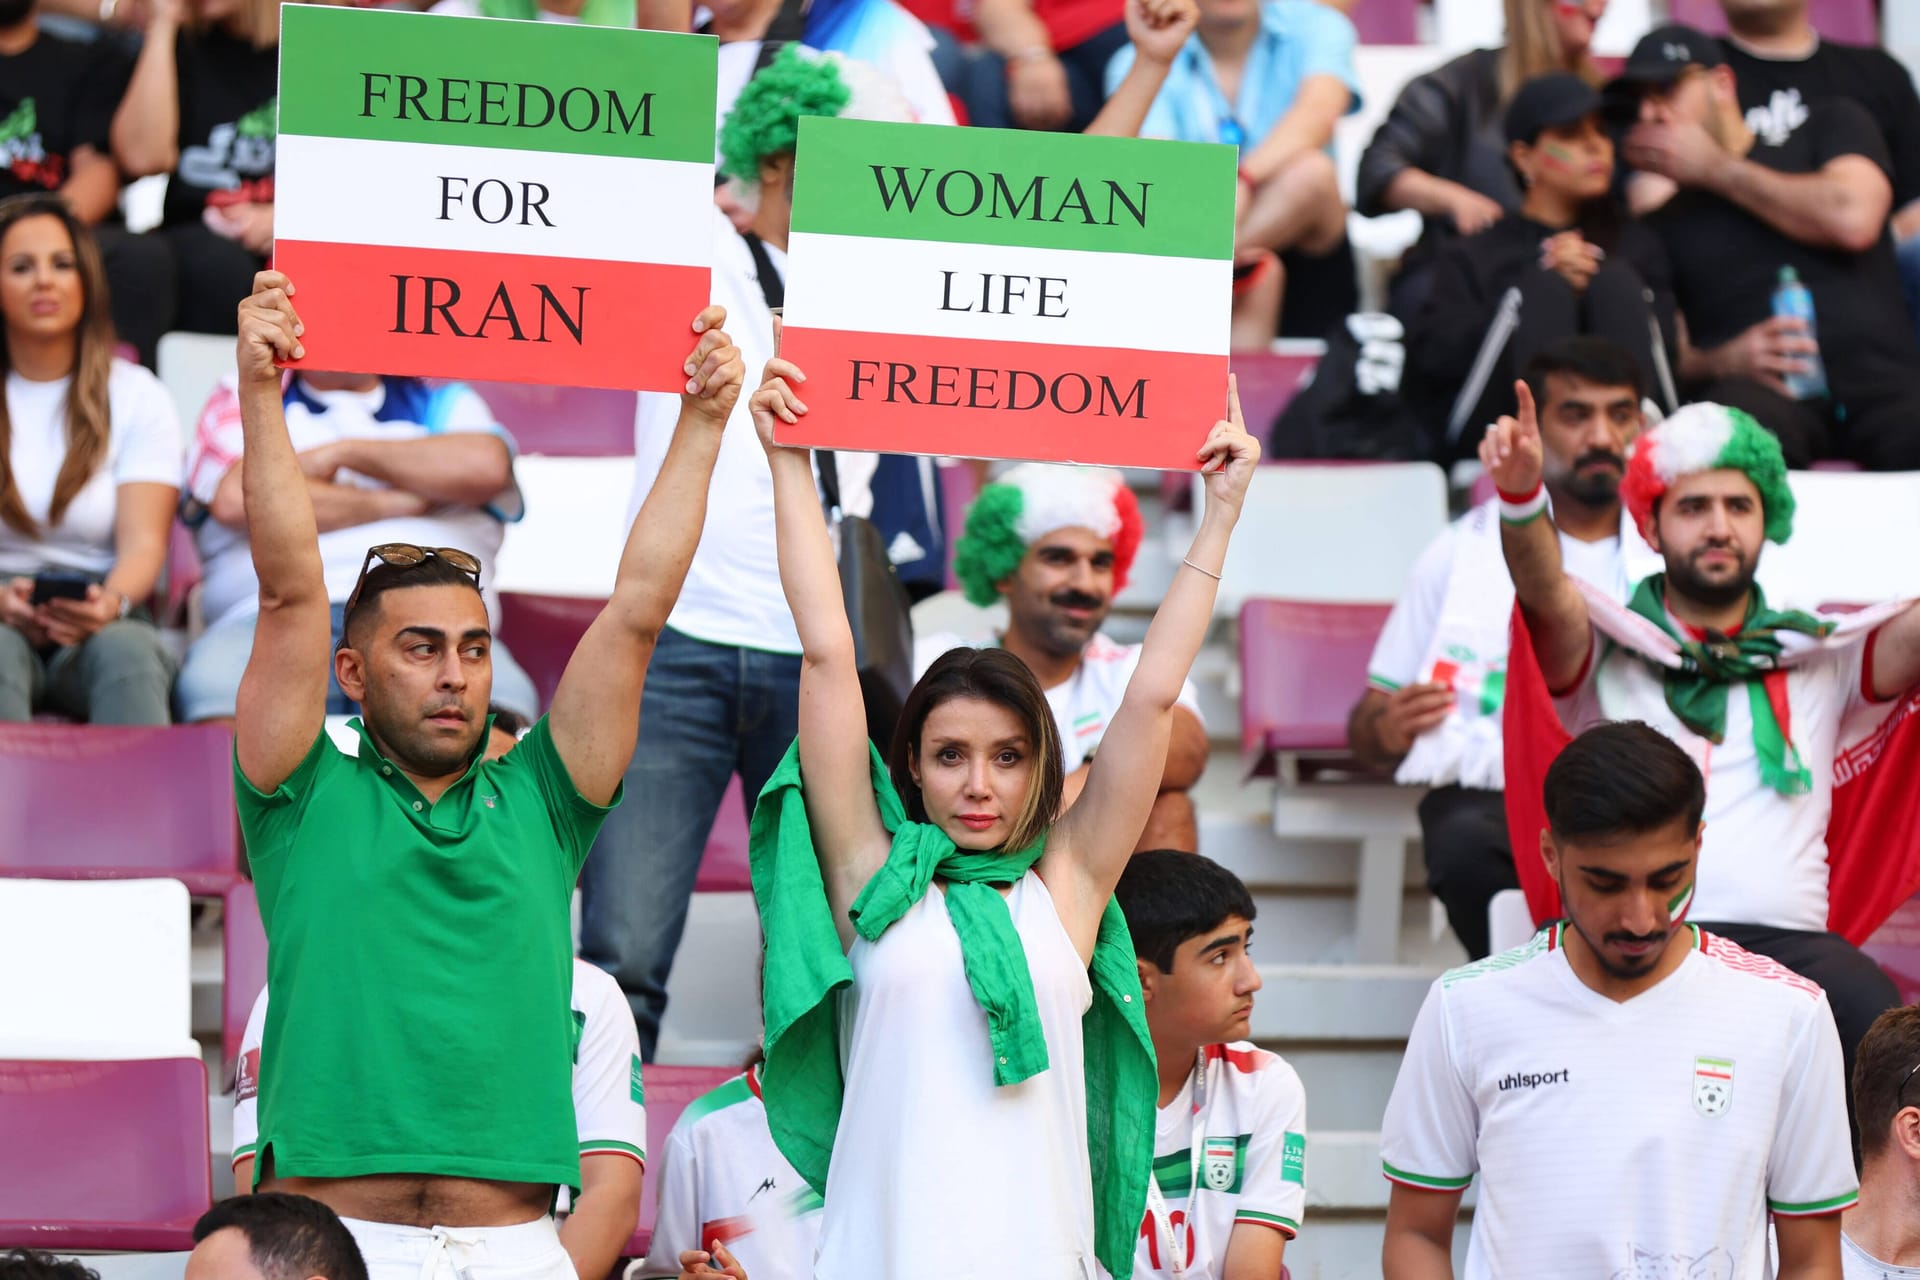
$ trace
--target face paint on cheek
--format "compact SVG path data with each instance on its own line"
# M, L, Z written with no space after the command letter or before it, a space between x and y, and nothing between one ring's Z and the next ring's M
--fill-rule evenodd
M1694 891L1694 883L1690 881L1677 892L1669 901L1667 905L1670 917L1670 925L1677 926L1684 920L1686 912L1689 908Z
M1571 168L1575 163L1571 152L1562 145L1550 142L1542 145L1541 150L1545 164L1549 167L1563 170Z

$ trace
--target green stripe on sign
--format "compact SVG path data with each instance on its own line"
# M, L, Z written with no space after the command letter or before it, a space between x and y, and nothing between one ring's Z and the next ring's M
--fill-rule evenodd
M282 133L711 163L716 89L716 43L709 37L540 22L521 22L315 5L287 5L282 16L279 129Z
M804 117L799 125L792 231L843 235L1224 260L1232 254L1236 151L1224 145Z

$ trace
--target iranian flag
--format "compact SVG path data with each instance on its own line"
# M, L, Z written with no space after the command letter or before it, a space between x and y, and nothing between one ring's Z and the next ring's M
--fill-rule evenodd
M806 418L779 433L785 443L903 453L980 456L1191 470L1210 426L1225 413L1236 160L1230 147L1169 142L806 117L800 121L782 353L805 371Z
M1920 688L1890 701L1858 706L1843 719L1832 766L1832 806L1827 835L1829 867L1828 928L1859 946L1920 887L1920 807L1912 802L1913 781L1920 769ZM1539 854L1540 834L1547 827L1543 791L1547 769L1570 739L1541 671L1524 615L1517 605L1512 613L1503 721L1506 813L1517 875L1536 925L1561 915L1560 895ZM1623 647L1656 666L1677 666L1680 650L1671 637L1577 577L1571 579L1584 595L1595 630L1595 642ZM1905 601L1834 616L1835 632L1821 640L1782 635L1785 667L1853 645L1870 645L1876 628L1912 604ZM1676 918L1691 902L1675 900Z
M708 302L716 48L712 38L542 22L525 22L290 4L282 16L274 265L294 280L311 369L429 375L652 390L680 390L692 318Z

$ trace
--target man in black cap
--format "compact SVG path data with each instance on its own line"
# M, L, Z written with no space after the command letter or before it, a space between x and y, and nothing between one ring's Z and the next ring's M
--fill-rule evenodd
M1893 196L1885 144L1871 118L1856 103L1835 99L1812 103L1805 124L1785 136L1755 134L1741 112L1735 78L1718 43L1694 29L1669 24L1641 39L1607 96L1618 112L1635 120L1622 145L1625 160L1657 181L1640 183L1634 203L1666 246L1683 321L1681 375L1689 396L1743 408L1779 437L1789 466L1804 467L1821 458L1846 457L1877 470L1920 470L1920 350L1908 321L1887 226ZM1775 312L1774 294L1794 279L1811 291L1818 342L1801 319Z
M1621 218L1609 196L1614 176L1614 146L1601 118L1601 99L1594 89L1574 74L1552 73L1530 80L1518 90L1504 117L1508 161L1525 193L1521 207L1477 235L1456 240L1434 261L1434 288L1409 327L1407 350L1418 393L1432 419L1448 421L1450 441L1470 453L1484 425L1516 410L1514 380L1536 355L1570 336L1603 336L1634 356L1640 384L1674 408L1670 359L1677 352L1653 336L1673 334L1673 302L1664 248L1644 226Z

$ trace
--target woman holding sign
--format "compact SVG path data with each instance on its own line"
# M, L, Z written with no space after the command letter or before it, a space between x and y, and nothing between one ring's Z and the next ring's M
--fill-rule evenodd
M1128 1274L1149 1178L1157 1084L1132 945L1111 893L1150 811L1167 752L1171 710L1210 621L1220 567L1259 453L1230 385L1228 420L1215 424L1196 455L1208 477L1201 528L1148 633L1139 665L1079 802L1061 817L1061 746L1040 685L1020 661L998 650L955 649L935 662L909 695L886 763L868 743L853 640L808 454L774 443L775 424L805 415L802 371L775 358L751 407L773 471L781 576L804 647L797 742L762 794L752 824L751 869L765 937L766 1103L776 1143L826 1201L814 1274L824 1280L859 1276L972 1277L1010 1273L1061 1280Z

